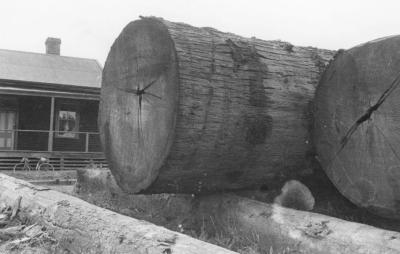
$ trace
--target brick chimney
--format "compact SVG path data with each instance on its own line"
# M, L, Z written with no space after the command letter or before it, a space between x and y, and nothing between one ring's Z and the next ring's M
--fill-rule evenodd
M46 54L49 54L60 55L60 49L61 39L58 38L48 37L45 42L46 48Z

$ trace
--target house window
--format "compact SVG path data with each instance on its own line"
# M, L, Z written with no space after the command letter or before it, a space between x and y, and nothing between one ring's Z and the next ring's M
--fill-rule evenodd
M79 130L79 115L77 111L65 110L60 109L62 110L58 110L57 114L56 129L56 137L59 138L78 138L79 136L78 132Z

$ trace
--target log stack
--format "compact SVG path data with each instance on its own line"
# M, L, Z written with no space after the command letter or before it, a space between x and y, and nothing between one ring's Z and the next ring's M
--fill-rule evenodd
M314 138L320 162L329 177L341 193L354 203L382 216L400 219L400 120L399 116L400 108L400 51L400 35L369 42L346 51L340 52L324 73L316 93L315 124Z
M255 38L244 38L233 34L221 32L211 28L198 28L157 18L143 18L127 25L115 41L109 53L103 72L99 123L103 147L111 169L119 186L125 191L131 193L153 193L172 192L195 193L212 192L221 190L280 186L283 180L310 173L307 157L311 148L309 135L310 119L309 106L321 73L335 52L308 47L298 47L282 41L266 41Z

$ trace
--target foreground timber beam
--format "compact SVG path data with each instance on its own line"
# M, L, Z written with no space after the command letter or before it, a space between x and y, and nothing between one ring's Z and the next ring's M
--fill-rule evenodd
M124 191L132 193L144 192L149 193L203 193L229 189L254 188L264 185L271 188L290 178L309 173L307 164L311 148L309 133L311 118L309 109L320 74L333 55L333 51L307 47L298 47L282 41L267 41L255 38L247 38L209 28L199 28L181 23L175 23L156 18L144 18L128 24L115 41L108 55L103 71L99 123L103 146L110 167L118 183Z
M235 233L232 237L246 239L253 235L257 238L260 249L269 251L272 247L274 253L292 253L333 254L339 253L348 254L375 254L385 253L389 254L400 253L400 233L381 229L363 224L350 222L336 218L315 213L302 211L286 208L273 204L265 203L229 194L220 194L185 199L178 195L169 196L168 202L172 203L176 201L182 203L177 211L171 211L168 205L159 207L158 213L186 216L188 212L181 212L183 206L185 211L192 210L192 217L195 225L207 225L213 229L217 228L228 233ZM106 200L112 199L116 211L127 212L126 200L134 200L140 196L142 200L144 195L130 195L119 190L110 172L105 170L88 169L79 171L78 176L79 193L83 198L90 197L91 201L101 204ZM133 202L128 205L132 210L145 208L139 206L135 208L135 203L140 204L144 202ZM154 195L148 195L149 202ZM183 225L190 228L192 225Z
M232 195L222 195L218 196L212 196L199 200L199 205L198 211L208 213L216 217L213 222L229 223L226 227L233 225L244 235L256 234L263 249L269 250L271 246L278 253L301 253L324 254L334 254L338 253L347 254L378 254L382 253L391 254L400 253L400 233L392 231L384 230L363 224L350 222L336 218L315 213L295 210L286 208Z
M137 220L90 204L78 198L44 188L32 185L24 181L0 174L0 202L11 204L20 197L22 197L20 207L22 213L27 214L29 218L43 225L52 233L54 237L61 240L59 244L75 253L105 253L172 254L198 254L208 253L225 254L236 253L217 246L209 244L146 222Z

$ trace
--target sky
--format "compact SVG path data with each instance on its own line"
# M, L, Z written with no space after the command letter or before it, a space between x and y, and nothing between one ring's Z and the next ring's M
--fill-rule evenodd
M97 59L103 66L113 41L129 22L138 19L139 15L146 16L157 16L171 21L182 22L201 27L212 27L225 32L230 32L247 37L255 37L266 40L280 39L298 46L311 46L329 49L346 49L367 41L386 36L400 33L400 0L233 0L72 0L0 0L0 48L43 53L45 49L44 42L47 37L57 37L62 39L61 50L61 55Z

